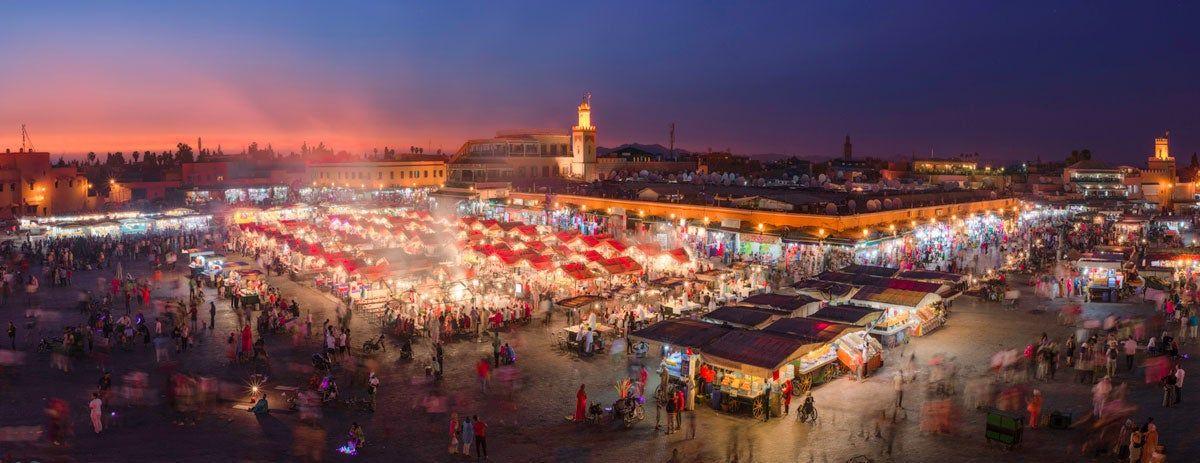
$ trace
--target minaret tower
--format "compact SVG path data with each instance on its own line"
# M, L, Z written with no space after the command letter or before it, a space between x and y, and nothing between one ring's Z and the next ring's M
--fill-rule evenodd
M572 176L583 181L590 182L597 180L596 133L596 128L591 124L590 109L590 93L587 93L578 107L578 122L572 129L572 151L573 155L572 170Z

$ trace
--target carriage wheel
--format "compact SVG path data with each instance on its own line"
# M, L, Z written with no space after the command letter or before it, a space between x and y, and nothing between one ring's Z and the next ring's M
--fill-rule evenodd
M806 375L799 378L794 378L792 381L792 395L796 397L804 396L807 392L811 390L812 384L812 380L811 376Z
M753 418L761 420L765 416L766 412L766 408L763 404L761 400L755 400L753 406Z

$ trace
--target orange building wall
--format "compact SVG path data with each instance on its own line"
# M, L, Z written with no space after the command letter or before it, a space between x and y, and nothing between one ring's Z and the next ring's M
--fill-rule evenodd
M606 210L610 208L623 208L628 216L635 216L640 214L701 220L719 221L725 219L739 220L752 225L765 224L769 226L811 227L840 231L883 226L911 221L947 218L952 216L993 211L1018 205L1018 199L1006 198L965 203L930 206L840 216L751 210L688 204L679 204L632 200L601 198L570 195L555 195L555 201L560 205L584 206L594 210ZM511 192L508 196L528 202L537 202L545 199L545 194Z

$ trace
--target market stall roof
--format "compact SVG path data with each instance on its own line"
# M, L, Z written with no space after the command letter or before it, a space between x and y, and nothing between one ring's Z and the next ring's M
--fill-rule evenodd
M671 257L680 263L686 263L691 259L687 252L684 248L675 248L668 252Z
M643 254L647 256L653 257L658 255L662 253L662 249L659 245L652 243L642 243L634 246L634 248Z
M900 272L897 276L901 278L923 281L929 281L946 283L951 284L958 284L966 281L966 276L961 274L928 270L911 270Z
M705 361L721 368L738 371L762 378L771 378L773 372L802 355L810 349L808 340L795 337L754 330L732 330L701 348Z
M1091 257L1084 257L1077 260L1077 265L1081 268L1099 268L1117 270L1122 270L1124 263L1124 259L1115 259Z
M580 237L577 231L561 231L554 234L554 236L559 241L563 243L569 243Z
M731 273L727 270L719 269L714 268L706 271L696 273L696 279L703 281L716 281L716 279L722 275L725 275Z
M578 263L568 263L561 266L561 270L569 276L577 280L587 280L597 277L592 271L582 264Z
M902 278L882 277L865 274L852 274L834 271L826 271L816 276L820 279L827 281L860 286L873 286L914 291L935 293L943 290L943 283L936 283Z
M769 324L780 316L779 313L768 310L750 307L726 306L712 311L702 316L703 320L719 324L727 325L740 328L759 329Z
M847 332L857 331L863 329L858 326L803 317L782 318L764 328L763 331L800 338L808 342L822 343L831 341Z
M852 325L863 326L870 324L879 318L884 314L883 310L869 308L856 306L840 305L836 306L827 306L808 316L808 318Z
M605 242L609 239L609 235L601 234L599 235L586 235L579 238L586 246L590 248L594 248Z
M840 269L841 272L855 274L865 274L880 277L891 277L896 275L899 270L898 268L852 264Z
M788 295L773 293L765 293L751 296L739 301L737 305L754 306L764 308L769 308L782 311L791 312L800 309L809 304L821 301L814 298L803 295Z
M634 337L656 342L696 349L700 349L734 329L728 327L685 318L660 321L629 334Z
M625 244L615 239L606 239L603 244L611 249L617 253L624 253L627 248Z
M932 293L913 291L874 286L867 286L859 290L851 300L868 306L879 304L887 306L910 308L919 308L927 306L940 299L938 295Z
M672 288L682 285L686 280L676 277L661 277L650 281L650 284L656 286Z
M1151 251L1147 253L1146 260L1150 262L1166 261L1183 260L1200 261L1200 254L1181 251Z
M856 289L850 285L836 282L813 279L806 279L797 282L791 285L795 290L811 294L817 294L828 299L840 298L848 296Z
M637 262L626 256L621 256L610 259L606 259L599 261L600 265L609 273L615 275L640 273L643 269Z
M600 302L608 300L608 298L596 295L582 295L568 298L557 301L556 305L569 308L580 308L593 303Z

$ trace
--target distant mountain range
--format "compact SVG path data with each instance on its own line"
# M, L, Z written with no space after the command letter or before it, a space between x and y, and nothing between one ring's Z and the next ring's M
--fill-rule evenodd
M604 147L597 147L597 155L604 155L615 152L631 149L639 150L659 156L665 156L670 149L660 144L644 144L636 143L629 143L610 148ZM761 160L774 160L787 158L792 155L774 153L765 153L761 154L745 154L745 156ZM676 153L681 155L688 154L702 154L702 151L692 151L681 148L676 148ZM741 155L743 153L735 153Z

